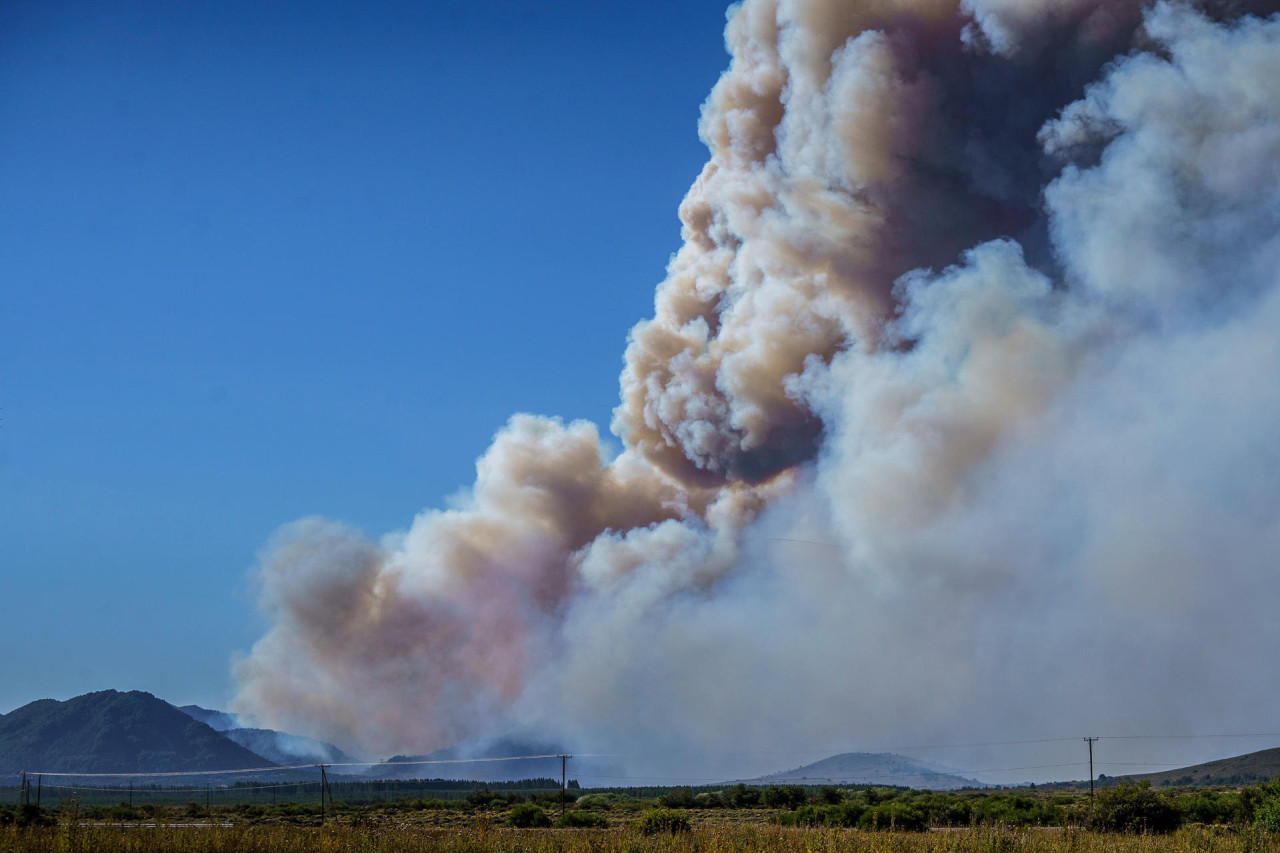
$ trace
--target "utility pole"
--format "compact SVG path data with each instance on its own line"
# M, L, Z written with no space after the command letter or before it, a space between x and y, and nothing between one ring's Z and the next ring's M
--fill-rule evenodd
M132 808L133 806L133 789L134 785L133 781L129 781L129 807Z
M1088 745L1089 755L1089 770L1090 792L1090 804L1092 809L1094 802L1094 779L1093 756L1093 743L1099 738L1095 737L1085 737L1084 740Z
M37 807L39 808L41 805L42 779L42 775L37 775Z
M560 756L562 767L561 802L561 808L560 813L562 818L565 812L566 798L566 774L567 760L570 756L566 754L561 754Z
M325 821L325 795L328 787L325 764L319 765L321 773L321 811L322 825Z
M21 771L21 777L19 793L19 806L25 804L27 795L27 777L25 771Z

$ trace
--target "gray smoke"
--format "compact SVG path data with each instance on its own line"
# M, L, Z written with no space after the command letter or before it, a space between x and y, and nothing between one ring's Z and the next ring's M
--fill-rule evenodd
M733 11L725 37L733 60L705 105L700 130L712 156L681 207L684 241L656 295L654 317L632 330L613 428L626 449L608 457L593 425L517 415L496 438L463 505L420 515L408 531L373 543L331 521L305 520L283 529L262 559L263 605L274 626L238 666L237 709L262 723L374 752L421 751L520 727L561 738L575 749L645 755L631 766L737 773L798 763L764 756L850 747L1088 733L1267 729L1280 576L1272 567L1280 537L1280 86L1280 2L1145 3L1138 0L748 0Z

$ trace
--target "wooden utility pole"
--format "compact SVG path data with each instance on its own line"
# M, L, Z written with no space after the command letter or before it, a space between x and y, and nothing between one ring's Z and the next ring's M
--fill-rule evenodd
M1088 745L1089 755L1089 770L1090 792L1090 804L1092 809L1094 802L1094 778L1093 755L1093 743L1099 738L1095 737L1085 737L1084 740Z
M335 807L333 801L331 788L327 780L326 765L319 765L321 772L321 792L322 822L324 822L325 812L325 806L324 801L327 792L328 798L329 812L336 818Z
M27 796L27 777L25 771L21 771L21 778L18 799L19 806L25 804Z
M560 756L562 767L561 802L561 817L563 817L565 812L566 796L567 760L570 756L562 753Z

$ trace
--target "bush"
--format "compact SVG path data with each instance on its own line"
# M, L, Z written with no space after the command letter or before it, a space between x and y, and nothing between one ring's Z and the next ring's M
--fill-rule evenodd
M761 794L759 789L750 787L740 783L724 792L723 796L728 805L734 808L751 808L760 805Z
M667 809L673 809L690 808L694 806L694 798L691 792L687 789L676 789L658 797L657 801L660 806Z
M502 796L485 789L470 792L465 798L467 803L475 807L484 808L489 806L496 800L502 800Z
M25 803L16 808L15 823L20 827L46 827L56 825L57 821L56 816L49 810L31 803Z
M726 804L721 794L714 792L703 792L693 796L693 806L697 808L723 808Z
M656 809L648 812L637 821L636 828L645 836L663 833L677 834L690 831L691 827L685 813L667 809Z
M609 793L594 793L581 796L576 800L575 805L578 809L610 810L613 804L620 799L617 794Z
M522 803L515 806L510 813L509 821L510 825L520 828L528 828L547 827L551 825L550 819L542 808L531 803Z
M1280 779L1275 779L1256 787L1251 793L1250 799L1252 808L1253 824L1256 828L1275 833L1280 833Z
M801 786L791 785L787 786L771 786L764 791L763 798L765 805L771 808L784 809L796 809L805 804L808 798L806 792Z
M928 819L923 810L914 804L892 801L880 803L865 810L859 819L858 826L864 829L872 829L920 832L928 830Z
M817 806L813 805L805 805L789 814L780 816L779 823L789 826L857 827L866 808L859 803L848 803L846 804Z
M607 828L609 824L604 817L589 811L576 811L568 811L553 824L558 828Z
M1166 797L1151 789L1150 782L1145 780L1137 785L1127 784L1106 788L1098 792L1090 822L1092 828L1104 831L1138 833L1168 833L1177 829L1181 823L1181 814Z

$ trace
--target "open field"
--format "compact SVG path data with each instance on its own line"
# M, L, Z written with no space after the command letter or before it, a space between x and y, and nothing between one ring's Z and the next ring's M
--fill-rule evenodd
M58 808L0 805L0 852L91 851L210 851L441 851L445 853L678 853L835 852L910 853L993 851L1000 853L1120 853L1173 850L1188 853L1280 853L1280 787L1275 782L1246 788L1158 790L1142 784L1101 790L1094 804L1081 792L976 790L944 793L872 787L854 789L734 786L717 791L639 789L585 792L562 803L558 791L474 790L461 799L381 798L387 791L351 787L336 803L282 802L267 806L246 801L209 807L193 799L184 805L139 804L89 805L72 798Z
M468 828L446 829L412 826L363 827L344 825L317 827L253 825L230 827L62 827L31 829L0 828L0 850L15 853L71 853L109 850L124 853L158 853L163 850L196 853L305 853L432 851L444 853L746 853L967 853L1143 853L1166 850L1181 853L1269 853L1280 850L1280 835L1209 828L1186 829L1166 836L1106 834L1073 830L1030 829L1020 830L978 828L920 833L739 825L708 826L683 833L644 835L635 828L518 830L477 823Z

